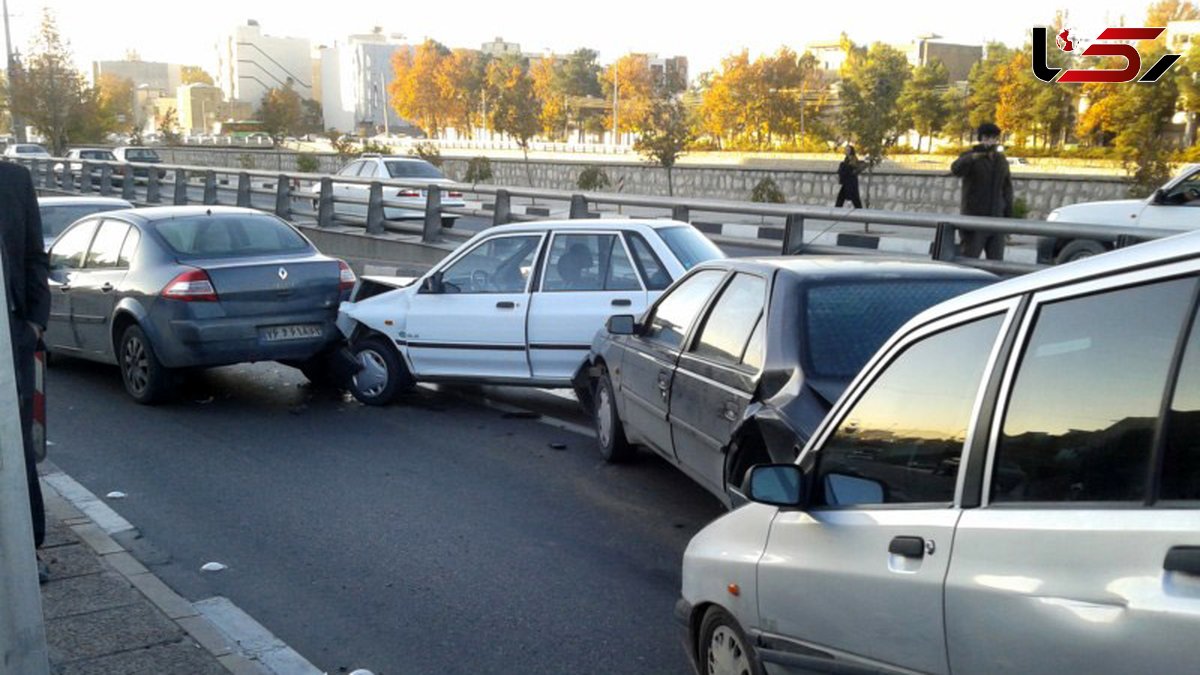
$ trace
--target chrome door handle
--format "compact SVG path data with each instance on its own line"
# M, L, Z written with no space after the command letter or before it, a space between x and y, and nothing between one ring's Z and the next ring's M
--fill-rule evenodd
M496 303L496 307L500 309L513 309L516 307L516 303L511 301L501 301Z
M611 301L611 306L624 307L628 307L632 305L632 301L629 299L615 299Z
M731 403L726 403L721 410L721 414L727 421L736 422L738 417L738 412L736 406Z

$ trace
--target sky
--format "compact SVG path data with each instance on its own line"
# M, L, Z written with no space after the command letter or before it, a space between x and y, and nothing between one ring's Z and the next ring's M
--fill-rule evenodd
M123 0L118 3L101 3L94 0L8 0L14 46L24 53L39 25L43 7L51 7L82 71L90 72L91 61L121 59L128 50L137 50L143 60L201 65L211 72L216 67L215 45L220 36L248 19L256 19L269 36L308 37L314 45L333 43L376 26L418 42L428 36L452 47L476 47L497 37L520 44L526 52L568 52L582 46L598 50L604 63L630 51L688 56L692 76L718 66L722 57L747 48L752 55L772 52L784 44L801 53L810 41L835 39L843 31L858 43L881 41L899 45L933 32L952 42L975 44L993 40L1021 44L1031 26L1051 22L1055 7L1068 10L1070 26L1087 35L1127 17L1126 25L1141 25L1148 2L1123 0L1075 1L1010 0L983 5L957 0L953 2L911 0L839 2L756 0L701 5L676 1L610 0L569 9L567 3L543 0L510 0L502 5L489 0L464 0L429 4L348 0L327 6L279 0L207 0L202 3L166 3L161 0Z

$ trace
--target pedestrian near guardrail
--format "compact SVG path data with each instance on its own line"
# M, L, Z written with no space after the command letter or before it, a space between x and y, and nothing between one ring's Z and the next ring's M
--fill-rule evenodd
M860 194L858 177L861 170L861 166L856 156L854 145L846 145L845 156L838 168L838 178L841 187L837 196L835 206L840 209L848 199L855 208L860 210L863 206Z
M958 157L951 165L951 173L962 179L962 190L961 215L1012 218L1014 201L1012 181L1007 158L999 147L1001 129L993 123L984 123L979 126L977 133L978 144ZM969 258L978 258L982 251L989 260L1002 260L1006 241L1005 234L963 230L959 255Z

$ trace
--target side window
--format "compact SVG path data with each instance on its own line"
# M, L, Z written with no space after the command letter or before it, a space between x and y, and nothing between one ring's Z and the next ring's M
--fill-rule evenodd
M120 251L118 262L118 267L125 268L129 267L140 242L140 232L135 228L131 227Z
M1172 188L1164 197L1162 203L1169 205L1177 205L1200 206L1200 170L1188 176L1183 180Z
M738 273L722 292L705 322L693 351L696 355L731 364L739 364L750 336L755 329L764 305L766 281L758 276Z
M992 469L991 502L1143 501L1146 497L1153 438L1171 362L1196 283L1195 279L1182 279L1111 291L1049 303L1040 308L1015 376Z
M448 293L517 293L525 291L533 266L538 247L542 238L539 234L525 236L497 237L483 241L460 259L452 263L443 270L443 281Z
M85 267L92 269L114 268L118 267L120 252L129 229L128 225L122 222L109 220L102 222L87 255Z
M669 287L672 282L672 278L645 239L641 235L630 231L626 235L630 250L641 273L642 278L645 279L647 289L653 291L663 290Z
M66 232L57 240L50 253L50 265L52 269L78 269L83 267L84 257L96 228L97 221L92 220L81 223L73 227Z
M542 291L571 291L640 290L640 285L624 250L614 234L560 234L554 237L544 275Z
M663 297L650 318L645 334L646 338L671 348L680 348L683 337L713 291L725 275L723 270L703 270L691 276Z
M742 358L742 364L756 371L763 369L765 354L765 338L764 336L767 319L764 313L759 319L755 328L751 335L744 354Z
M363 163L359 161L355 161L341 169L337 175L349 177L357 176L361 168Z
M359 177L368 178L377 177L377 167L376 163L372 161L367 162L363 162L363 165L358 175Z
M949 503L953 501L959 464L986 365L1003 322L1003 315L995 315L936 333L904 349L872 383L820 449L816 488L819 502L831 506L916 503Z
M1200 500L1200 314L1193 319L1189 338L1166 422L1166 443L1161 488L1159 497L1163 500Z

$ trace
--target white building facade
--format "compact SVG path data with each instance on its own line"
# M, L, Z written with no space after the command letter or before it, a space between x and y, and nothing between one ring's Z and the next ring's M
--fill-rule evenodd
M313 72L310 41L305 38L274 37L265 35L257 22L252 20L221 39L217 46L218 66L216 81L228 100L247 102L257 107L266 93L274 88L290 85L302 99L313 99Z
M389 102L388 88L394 80L393 56L398 52L412 50L410 46L377 32L372 34L352 35L342 44L321 50L322 105L326 127L345 132L352 132L364 126L377 130L397 131L408 126L395 112Z

